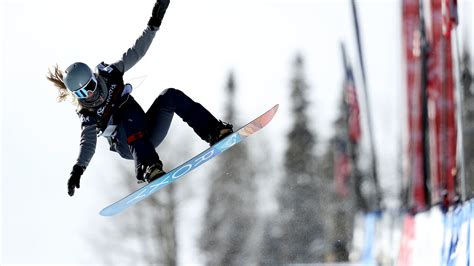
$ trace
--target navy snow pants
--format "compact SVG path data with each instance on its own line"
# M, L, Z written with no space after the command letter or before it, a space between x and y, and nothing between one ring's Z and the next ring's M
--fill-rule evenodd
M194 130L201 139L208 142L210 134L217 126L219 122L215 117L200 104L195 102L185 94L179 90L170 88L164 91L159 95L146 113L130 94L128 101L114 115L114 122L118 125L116 134L113 143L114 150L120 154L120 156L126 159L134 159L136 165L150 165L156 163L159 159L158 155L155 150L161 143L164 139L170 127L174 113L175 113Z

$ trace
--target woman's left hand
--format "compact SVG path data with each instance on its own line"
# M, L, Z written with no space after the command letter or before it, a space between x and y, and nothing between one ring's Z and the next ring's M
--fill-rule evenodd
M80 188L80 179L84 171L84 169L82 166L75 164L77 165L74 165L70 175L70 177L68 181L68 194L71 196L73 196L75 191L75 188Z

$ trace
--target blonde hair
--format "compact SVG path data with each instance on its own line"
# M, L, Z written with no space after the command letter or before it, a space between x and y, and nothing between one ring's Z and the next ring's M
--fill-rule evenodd
M48 73L46 77L49 81L51 81L58 90L58 94L57 101L60 102L64 101L70 94L64 83L63 78L64 75L62 70L59 68L57 64L56 63L53 70L49 69L48 68Z

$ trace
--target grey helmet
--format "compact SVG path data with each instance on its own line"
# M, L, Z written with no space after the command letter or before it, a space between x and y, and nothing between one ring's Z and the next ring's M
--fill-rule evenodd
M85 87L91 80L93 76L92 70L85 64L81 62L76 62L69 66L65 71L65 75L63 80L67 88L73 93L80 89Z
M94 107L102 104L106 97L107 91L105 87L100 85L97 78L89 67L85 64L81 62L75 62L68 67L65 71L63 81L66 86L68 90L72 92L83 106L88 107Z

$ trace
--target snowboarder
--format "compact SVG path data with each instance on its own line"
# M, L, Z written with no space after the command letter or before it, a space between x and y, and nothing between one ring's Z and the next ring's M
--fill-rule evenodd
M123 74L134 66L145 54L160 26L169 4L169 0L157 0L146 28L133 46L124 53L121 59L112 64L100 63L94 73L86 64L79 62L73 63L63 73L56 64L53 71L49 70L47 77L59 91L58 101L62 101L72 94L77 106L77 113L80 119L82 131L80 145L80 152L77 160L72 169L67 185L69 195L73 196L76 188L80 188L80 179L92 158L96 148L97 136L106 137L110 145L110 150L118 153L122 158L135 160L136 179L140 182L151 182L165 174L162 163L155 149L164 139L168 131L174 113L181 117L196 133L200 138L212 145L233 132L232 125L218 120L200 104L191 99L181 91L173 88L164 90L157 98L146 113L131 95L132 86L123 82Z

